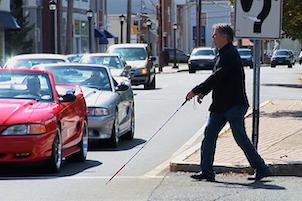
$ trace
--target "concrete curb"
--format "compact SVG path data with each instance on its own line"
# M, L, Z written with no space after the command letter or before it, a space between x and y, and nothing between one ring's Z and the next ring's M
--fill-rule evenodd
M170 171L173 172L181 171L188 172L200 172L200 164L196 162L186 162L185 160L190 156L195 153L199 151L200 147L200 140L198 143L196 139L201 139L202 131L205 127L205 124L191 139L176 152L170 162ZM302 161L294 161L287 164L268 164L272 169L274 176L302 176ZM229 164L215 164L214 169L216 173L246 173L251 174L254 172L250 166L236 166ZM228 123L222 130L219 135L220 136L224 134L230 127ZM246 113L245 118L252 115L253 110L251 109ZM261 103L260 108L272 102L273 101L268 101Z

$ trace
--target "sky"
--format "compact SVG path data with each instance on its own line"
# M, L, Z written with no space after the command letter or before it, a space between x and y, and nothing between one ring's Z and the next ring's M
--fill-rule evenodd
M156 10L155 5L157 4L157 0L132 0L132 13L140 13L142 10L142 13L156 14ZM115 15L126 14L127 12L127 0L108 0L107 3L108 14L112 14L110 15L117 14Z

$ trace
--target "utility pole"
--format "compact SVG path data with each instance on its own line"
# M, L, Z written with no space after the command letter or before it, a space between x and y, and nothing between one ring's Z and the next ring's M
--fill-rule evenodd
M163 9L162 4L163 6L163 0L159 0L158 13L158 38L159 36L158 47L159 63L159 71L162 72L162 68L164 64L163 46L163 40L162 42L163 36Z
M131 37L131 22L132 6L132 0L128 0L127 5L127 26L126 41L128 43L130 43Z
M61 28L62 22L61 24L62 14L62 0L57 0L57 53L61 54L62 52L62 48L61 43L62 45L61 38Z
M67 21L66 38L66 45L65 54L71 54L72 52L72 42L73 44L72 38L73 40L72 33L73 16L73 0L68 0L67 13Z
M201 45L201 19L202 5L202 1L200 0L196 0L196 19L197 17L196 24L196 47L200 47Z

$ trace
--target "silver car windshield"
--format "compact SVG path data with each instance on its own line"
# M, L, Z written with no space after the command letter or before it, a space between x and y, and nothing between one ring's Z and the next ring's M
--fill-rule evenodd
M252 55L251 51L245 50L240 50L238 51L241 57L242 56L251 56Z
M112 91L112 88L110 82L109 76L105 68L96 67L72 66L57 66L53 67L46 67L45 70L48 70L52 72L54 76L56 83L61 84L74 84L100 90L108 91Z
M121 55L126 61L130 61L145 60L147 57L147 53L145 49L143 48L116 48L111 51L113 53L117 53Z
M17 60L13 60L9 61L7 65L6 64L6 68L31 68L36 65L43 64L60 63L64 63L65 61L61 59L19 59Z
M30 72L24 72L4 71L0 71L0 98L17 99L32 99L44 101L53 101L53 95L51 86L49 78L47 74L42 74Z
M287 51L276 51L274 55L279 56L288 56L289 54L289 52Z
M123 66L118 56L89 56L81 61L81 63L84 63L95 64L108 66L109 68L118 69L123 69Z
M203 55L210 56L215 56L215 52L212 50L196 50L192 52L192 55L197 56Z

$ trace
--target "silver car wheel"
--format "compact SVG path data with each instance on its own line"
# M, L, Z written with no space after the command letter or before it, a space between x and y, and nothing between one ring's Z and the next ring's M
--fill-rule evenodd
M110 140L110 144L115 147L117 147L117 146L119 142L119 125L118 118L118 114L116 111L115 119L113 124L111 136L109 142Z
M135 121L134 112L132 112L131 119L131 129L132 133L134 133L135 127Z
M115 131L114 136L115 134L115 140L117 144L119 140L119 125L118 118L118 114L116 114L115 123Z
M84 158L86 158L88 151L88 127L86 122L85 121L83 132L83 137L82 141L83 151Z

